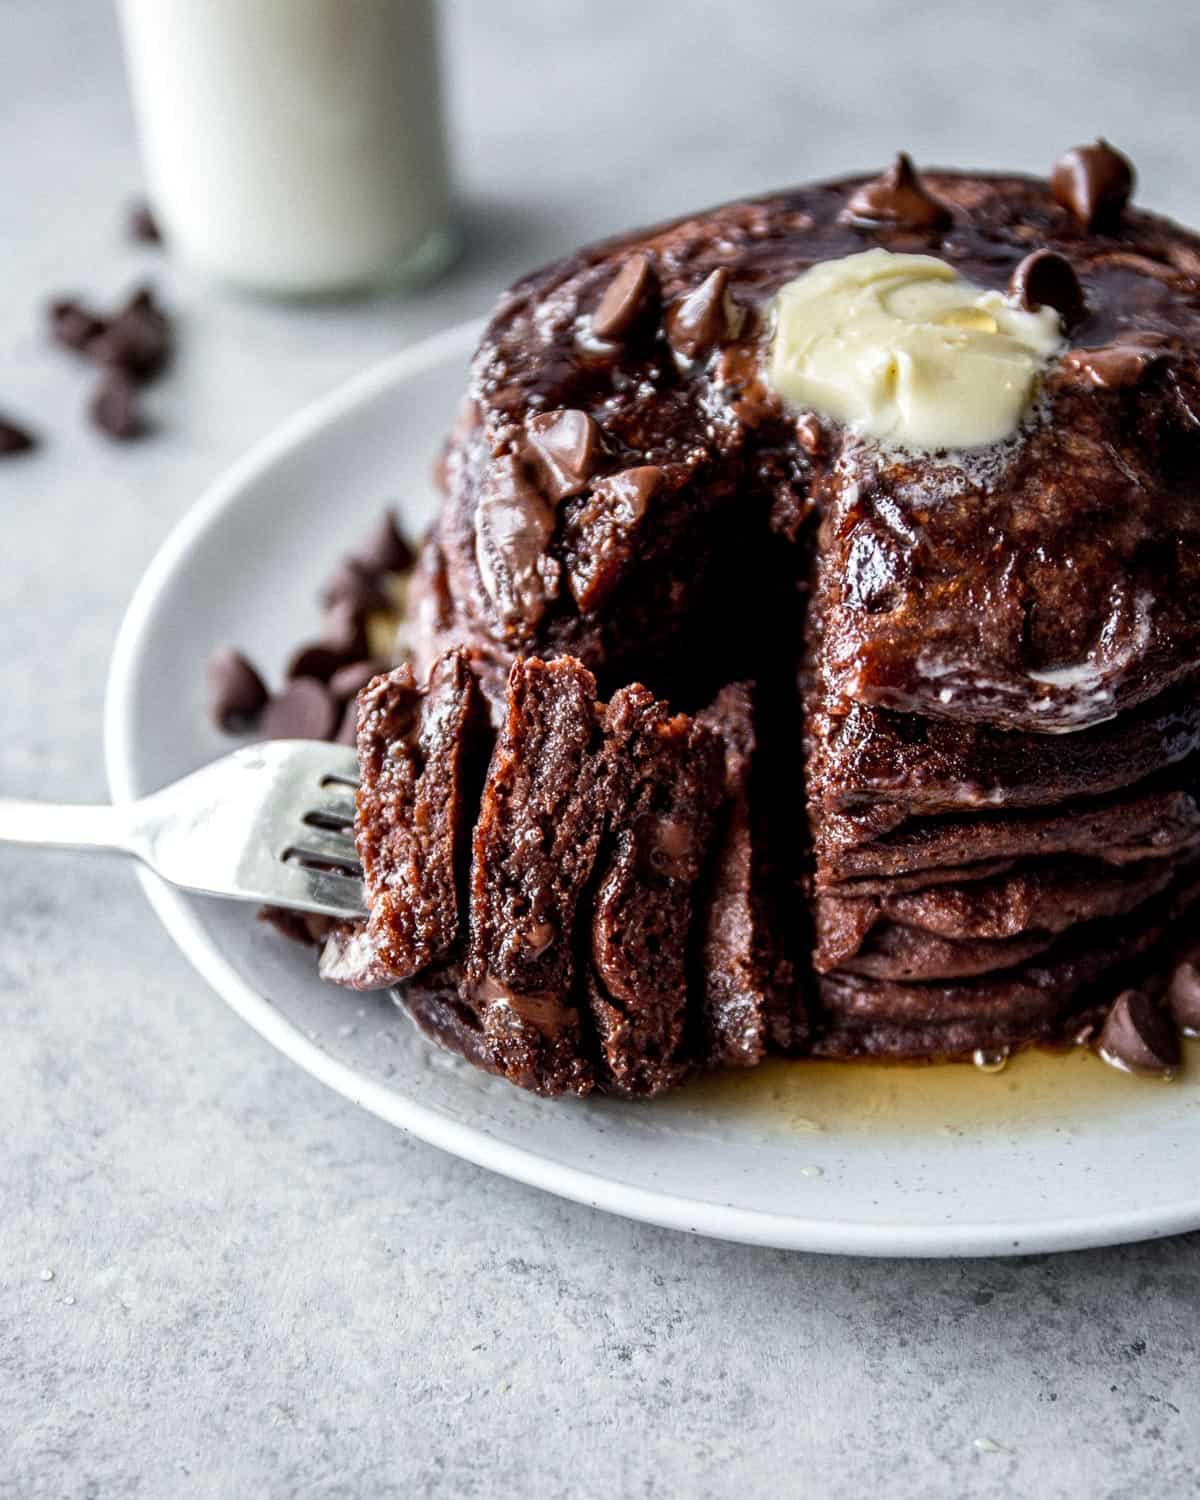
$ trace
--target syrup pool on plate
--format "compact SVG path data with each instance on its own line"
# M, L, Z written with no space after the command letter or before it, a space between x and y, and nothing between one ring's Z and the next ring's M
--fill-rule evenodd
M749 1071L733 1069L697 1080L653 1106L657 1110L718 1115L759 1130L790 1135L833 1133L1001 1133L1053 1124L1069 1127L1085 1125L1088 1119L1161 1103L1166 1092L1189 1092L1200 1102L1200 1042L1185 1043L1184 1063L1172 1083L1132 1076L1112 1069L1086 1048L1060 1052L1032 1048L1014 1055L1001 1071L988 1071L966 1063L845 1062L775 1059Z

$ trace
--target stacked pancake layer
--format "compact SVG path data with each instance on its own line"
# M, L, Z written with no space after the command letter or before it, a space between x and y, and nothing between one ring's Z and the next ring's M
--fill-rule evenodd
M919 180L903 160L879 181L823 184L729 207L590 248L519 283L502 301L476 358L469 396L442 465L446 501L421 559L414 624L419 671L435 670L427 693L409 676L368 690L360 743L368 778L358 834L378 898L368 936L339 937L326 956L331 977L411 977L405 1001L426 1026L472 1057L533 1088L656 1092L696 1066L783 1051L824 1055L960 1056L1052 1040L1097 1040L1114 1061L1169 1070L1172 1033L1156 1030L1169 999L1187 1027L1200 903L1200 240L1127 204L1129 174L1116 154L1097 146L1063 160L1052 182L934 172ZM774 293L814 263L876 247L936 255L972 282L1030 300L1035 284L1060 312L1068 351L1047 371L1036 408L1012 441L984 450L917 455L883 448L781 401L764 380ZM407 830L434 767L440 822L418 847ZM453 753L396 755L387 746L421 743L423 720L461 736ZM395 892L430 915L420 937L402 937L413 916L386 905Z

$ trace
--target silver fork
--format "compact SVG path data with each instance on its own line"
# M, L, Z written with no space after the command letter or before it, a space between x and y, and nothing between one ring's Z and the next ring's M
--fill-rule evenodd
M247 746L136 802L113 806L73 806L0 798L0 842L122 852L135 856L169 883L197 892L341 918L358 918L366 915L360 866L351 833L358 768L353 749L314 741L282 740Z

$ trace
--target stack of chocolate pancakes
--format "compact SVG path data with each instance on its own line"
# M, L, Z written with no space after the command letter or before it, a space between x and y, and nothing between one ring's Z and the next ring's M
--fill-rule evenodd
M539 1091L657 1093L698 1067L789 1054L995 1060L1030 1042L1090 1042L1119 1067L1168 1074L1179 1060L1178 1032L1200 1027L1200 239L1130 205L1131 167L1100 142L1066 154L1049 179L915 171L903 156L881 178L820 184L736 204L589 248L520 282L501 300L476 359L469 394L441 465L444 505L421 555L410 632L417 660L366 688L361 702L359 838L373 914L364 930L335 932L322 959L327 977L362 986L394 984L419 1023L478 1063ZM985 448L912 451L787 404L766 378L778 291L816 264L876 249L938 257L963 280L1057 315L1062 341L1017 432Z

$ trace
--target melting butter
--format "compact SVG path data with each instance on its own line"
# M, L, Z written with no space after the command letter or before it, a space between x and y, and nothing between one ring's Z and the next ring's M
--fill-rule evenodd
M980 287L958 276L951 265L934 257L875 249L815 265L777 293L768 375L771 384L789 403L841 422L860 433L900 447L927 450L978 447L1004 440L1015 432L1034 399L1042 370L1065 346L1059 316L1052 307L1024 310L998 292Z

